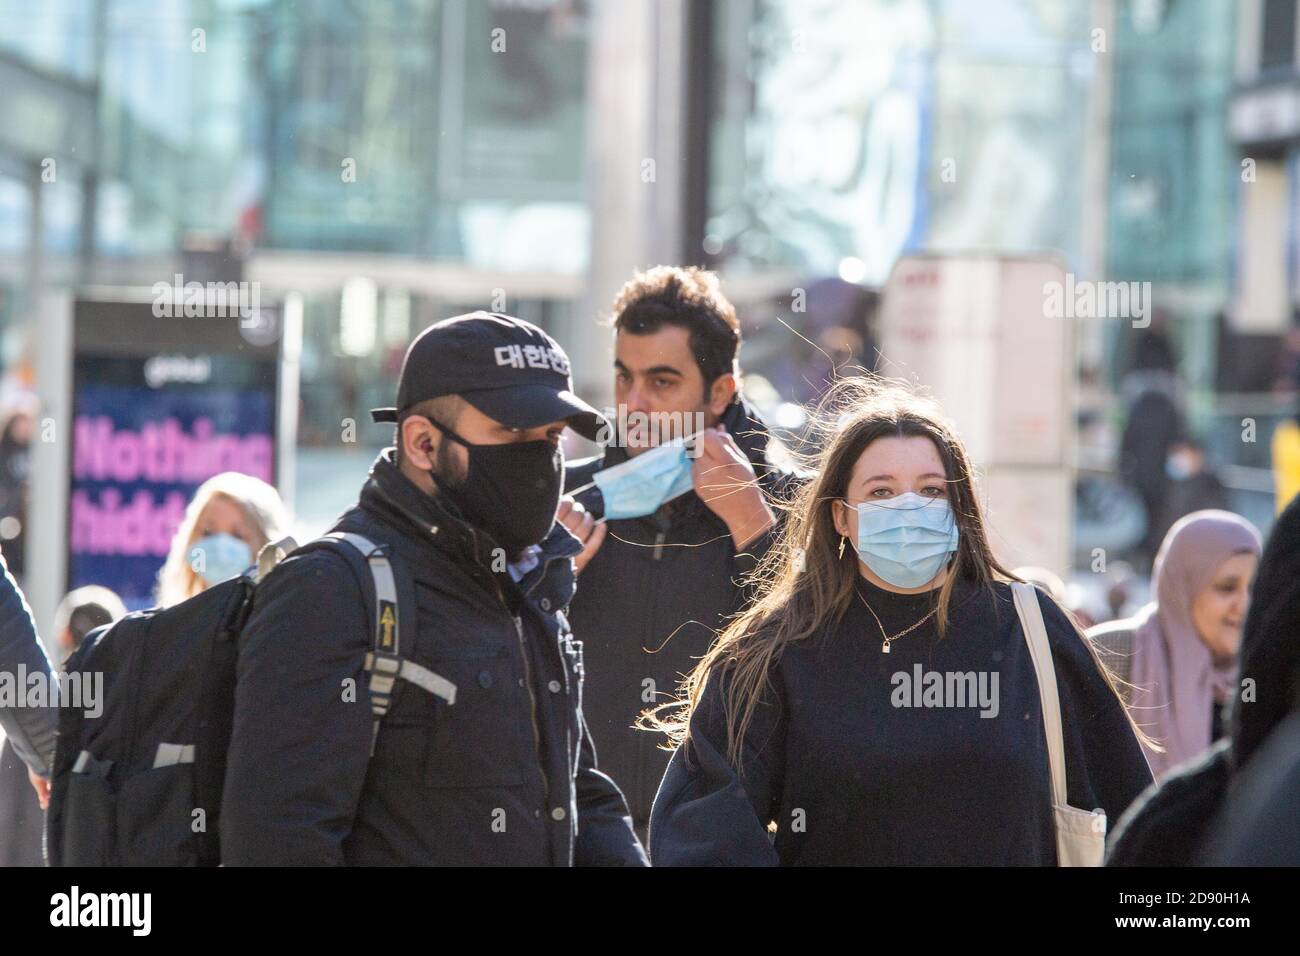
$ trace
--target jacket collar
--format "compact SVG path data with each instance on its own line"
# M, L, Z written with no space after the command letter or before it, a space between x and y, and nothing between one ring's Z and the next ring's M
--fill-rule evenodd
M389 447L380 452L370 470L370 476L361 493L361 502L363 506L384 516L389 522L421 539L430 541L441 550L457 552L463 555L490 554L491 546L483 547L488 537L467 524L453 504L443 497L427 494L402 473L396 462L395 448Z
M576 585L570 560L582 550L582 543L562 525L558 521L540 545L541 551L538 564L521 578L517 586L525 596L533 596L536 589L538 598L545 592L550 596L555 607L567 606L575 589Z
M741 450L749 459L755 470L757 477L764 478L770 467L767 454L770 436L767 424L755 408L738 394L737 398L722 416L721 422Z

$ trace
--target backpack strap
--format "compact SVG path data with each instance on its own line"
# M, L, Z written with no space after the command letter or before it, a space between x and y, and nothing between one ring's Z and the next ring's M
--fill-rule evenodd
M345 532L333 532L322 537L320 541L333 546L347 557L350 551L349 563L355 568L357 555L365 564L369 574L361 576L364 593L368 593L371 616L371 650L367 653L364 665L369 677L369 693L373 718L372 756L382 719L389 712L400 688L399 681L410 682L454 706L457 686L442 676L402 656L403 646L413 644L414 622L404 621L403 606L410 615L414 606L413 589L409 580L390 559L388 546L376 544L362 535Z
M276 541L267 543L259 552L256 559L256 579L260 581L264 577L289 554L298 549L298 545L295 539L289 535Z

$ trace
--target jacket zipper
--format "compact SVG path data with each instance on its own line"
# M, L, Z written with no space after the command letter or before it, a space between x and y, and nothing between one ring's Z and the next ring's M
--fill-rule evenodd
M666 531L659 531L656 535L654 546L654 550L652 554L652 559L656 561L661 560L663 545L666 538Z
M532 673L523 631L522 618L512 615L517 631L524 673L524 679L530 702L530 720L533 732L535 750L547 800L550 801L550 784L545 765L546 757L543 751L538 720L536 696L533 689ZM505 604L505 596L494 574L488 574L498 600ZM404 514L422 527L426 526L425 522L417 518L394 500L393 504ZM471 539L471 552L477 556L477 534L472 526L468 526ZM525 596L539 583L542 576L540 574ZM569 856L572 858L572 847Z
M542 761L540 736L536 716L536 699L533 694L531 674L528 670L528 657L523 634L522 619L518 616L515 620L521 643L521 654L524 658L529 691L533 709L533 723L534 735L539 753L539 761L542 765L542 773L546 786L549 800L549 781ZM575 768L572 758L572 730L566 717L565 722L566 742L565 755L571 779ZM525 598L531 595L545 576L545 567L554 557L545 559L542 571L525 593ZM570 862L572 863L573 849L571 843L570 850ZM564 651L557 647L557 651L562 658ZM561 660L561 671L565 668ZM577 675L577 679L581 681L581 675Z
M537 702L533 687L532 674L523 629L523 623L521 617L514 617L523 664L525 684L530 700L530 718L532 726L536 751L548 801L550 797L550 787L549 780L545 767L545 756L542 751L542 745L537 716Z

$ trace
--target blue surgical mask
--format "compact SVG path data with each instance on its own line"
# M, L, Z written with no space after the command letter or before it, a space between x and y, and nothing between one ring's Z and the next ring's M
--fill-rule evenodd
M252 565L253 559L250 547L241 539L233 535L222 533L207 536L197 541L191 546L189 557L191 566L202 580L210 586L235 578Z
M1171 480L1182 481L1192 477L1194 470L1192 461L1185 455L1175 454L1168 455L1166 462L1166 474Z
M661 506L692 489L692 461L688 446L689 439L678 439L660 445L622 463L595 473L593 483L599 488L604 504L604 518L614 520L641 517L652 514Z
M900 588L917 588L931 582L958 547L959 531L948 501L942 498L929 498L910 492L888 499L873 499L857 504L857 553L869 569L886 582Z

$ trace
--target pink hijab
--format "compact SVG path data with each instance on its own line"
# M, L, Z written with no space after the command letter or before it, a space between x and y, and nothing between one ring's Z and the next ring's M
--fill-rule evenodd
M1141 612L1134 640L1130 681L1134 686L1131 698L1134 718L1146 733L1165 746L1164 754L1143 747L1156 779L1172 767L1195 756L1210 745L1213 704L1229 695L1237 678L1237 660L1219 666L1193 627L1192 604L1202 589L1209 584L1222 563L1237 552L1261 553L1260 535L1252 524L1235 514L1220 510L1201 510L1182 517L1169 530L1155 559L1152 582L1155 601Z

